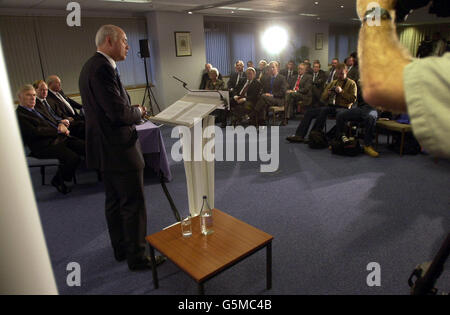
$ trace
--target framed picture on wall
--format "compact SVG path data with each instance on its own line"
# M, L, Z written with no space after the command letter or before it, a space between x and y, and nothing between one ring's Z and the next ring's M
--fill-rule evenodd
M175 41L176 55L177 57L188 56L192 56L191 39L191 33L189 32L174 32L175 36Z
M315 49L318 50L322 50L323 48L323 40L324 34L322 33L316 33L315 36Z

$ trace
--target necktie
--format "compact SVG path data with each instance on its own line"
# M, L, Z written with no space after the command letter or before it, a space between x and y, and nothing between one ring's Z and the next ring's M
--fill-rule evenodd
M271 92L273 92L273 88L275 77L273 76L271 77L270 88L270 94L274 94Z
M240 93L240 97L245 97L250 84L249 80L248 79L245 85L241 91Z
M54 123L47 119L37 111L34 108L30 110L32 111L32 112L39 117L44 120L52 126L52 127L57 128L57 127Z
M333 81L334 74L335 70L333 69L330 74L329 79L328 77L327 83L329 83Z
M238 73L237 78L235 85L235 88L238 84L240 79L240 73Z
M75 112L73 108L72 107L64 97L58 92L57 91L55 95L58 97L56 98L58 98L63 102L70 111L73 114L71 115L75 115Z
M47 109L49 113L54 119L58 121L62 120L62 118L57 115L56 114L53 110L52 108L46 100L45 98L43 101L42 101L47 108Z
M298 91L300 85L301 77L299 74L294 90L297 91Z
M318 73L314 73L313 83L314 82L316 82L317 74Z

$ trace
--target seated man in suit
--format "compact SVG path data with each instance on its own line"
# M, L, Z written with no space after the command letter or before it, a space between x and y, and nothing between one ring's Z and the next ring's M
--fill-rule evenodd
M66 96L63 91L61 87L61 81L59 77L55 75L52 75L47 78L48 92L47 101L53 109L57 115L61 117L69 120L72 126L71 129L72 134L81 139L85 139L85 126L84 117L82 113L82 105L71 99ZM77 112L76 109L80 110L81 114Z
M326 85L327 84L328 84L332 82L332 81L336 79L335 77L336 75L336 67L339 63L339 59L337 58L333 58L331 63L331 67L327 75Z
M49 104L46 99L48 95L48 89L47 85L44 80L38 80L33 83L33 88L34 86L37 95L36 100L35 109L42 115L47 119L52 121L55 124L63 123L68 129L70 125L69 120L61 117L57 115L53 109Z
M376 122L378 118L378 113L376 109L375 109L366 102L365 101L362 95L362 89L360 88L360 84L358 81L357 96L357 106L350 109L346 111L339 112L336 116L336 138L344 143L350 141L345 134L345 126L348 121L357 122L362 122L364 126L364 152L368 155L372 157L378 157L379 153L374 150L373 145L373 141Z
M37 158L50 159L58 159L61 163L56 174L52 179L51 184L56 187L59 192L66 194L71 190L65 185L64 181L71 181L75 171L81 160L80 156L85 156L85 146L84 141L70 135L70 132L63 123L56 124L50 119L35 110L36 96L36 92L32 85L25 85L18 92L19 103L16 112L23 141L31 150L31 155Z
M279 73L279 64L275 61L271 61L269 64L270 71L268 75L263 76L261 80L263 87L263 94L257 103L255 107L255 113L254 117L256 125L257 126L264 121L268 107L273 106L285 106L285 98L287 87L287 82L284 76Z
M280 74L281 74L286 77L287 82L290 82L293 78L297 78L298 73L295 66L295 62L292 60L290 60L287 64L285 69L281 70L280 69Z
M267 61L263 59L261 60L260 60L258 64L258 68L256 70L256 79L260 81L264 73L264 69L265 69L267 65Z
M346 62L345 62L348 68L348 78L352 79L353 81L358 82L359 80L359 69L357 65L355 63L355 58L351 56L349 56L346 60Z
M263 88L262 84L256 79L256 70L250 66L246 71L246 75L247 79L245 81L241 81L240 85L235 89L239 92L231 99L231 107L235 121L239 121L244 118L246 121L249 120L249 116L254 110L257 103L262 92Z
M244 67L244 63L242 60L238 60L235 64L235 72L231 74L230 78L227 83L227 88L230 92L234 91L232 90L237 87L241 78L245 77Z
M337 114L341 111L345 111L349 109L357 99L357 87L355 82L347 77L347 66L344 64L338 64L336 68L336 77L337 79L328 84L324 90L321 97L321 101L329 105L325 107L313 108L308 110L298 127L295 134L286 138L289 142L304 142L311 123L314 118L317 118L312 130L320 131L324 128L328 115L333 114Z
M321 70L321 65L319 61L315 61L313 64L313 73L312 78L313 76L312 97L312 106L316 107L320 107L322 105L320 101L321 96L323 92L327 78L325 71Z
M301 101L303 107L309 107L312 102L312 76L306 73L307 67L305 63L298 64L298 76L288 81L289 87L286 97L286 115L288 119L293 115L293 110L296 106L297 102Z

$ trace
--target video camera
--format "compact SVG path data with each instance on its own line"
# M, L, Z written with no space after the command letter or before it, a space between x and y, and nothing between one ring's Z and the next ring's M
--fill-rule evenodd
M398 0L396 6L396 22L402 22L406 21L407 17L412 11L426 6L431 2L431 5L429 9L429 14L435 14L439 17L450 17L450 7L447 0Z

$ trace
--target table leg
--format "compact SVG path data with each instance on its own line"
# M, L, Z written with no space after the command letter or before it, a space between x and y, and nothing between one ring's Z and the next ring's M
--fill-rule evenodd
M270 290L272 287L272 244L271 242L267 244L266 249L266 274L267 290Z
M406 131L402 130L401 139L400 153L400 157L402 156L403 152L404 142L405 136L405 132Z
M204 283L202 282L203 283L198 283L198 295L205 295L204 287Z
M149 244L150 257L152 265L152 273L154 285L154 289L158 289L159 287L157 272L156 260L155 257L154 248L150 245Z

